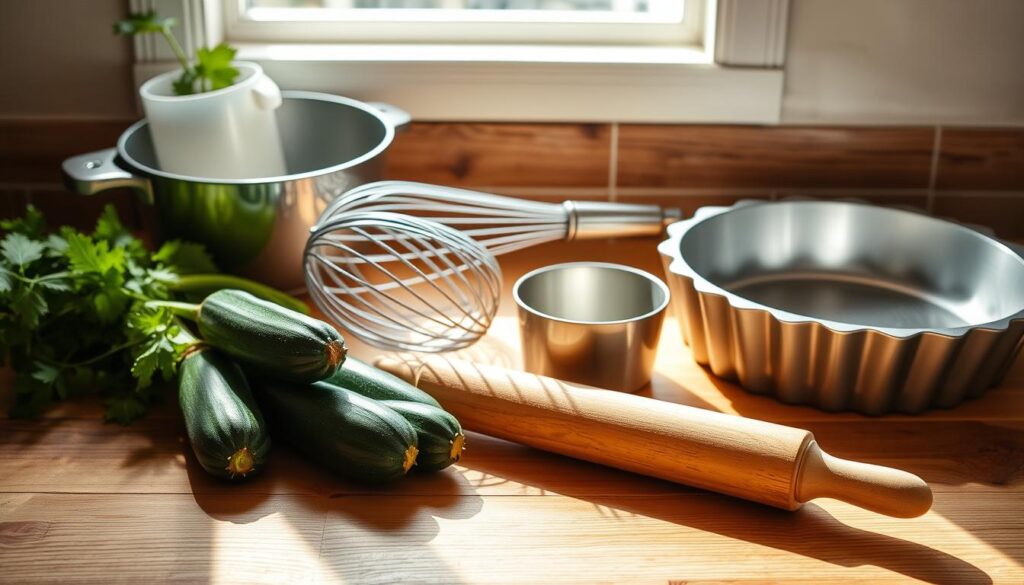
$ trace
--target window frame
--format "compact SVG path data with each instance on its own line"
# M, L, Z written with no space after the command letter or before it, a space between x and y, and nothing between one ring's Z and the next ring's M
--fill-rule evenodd
M544 21L542 11L522 11L383 10L371 9L349 12L343 20L302 19L303 11L299 9L259 9L264 15L294 20L264 21L248 18L243 14L245 0L223 0L225 39L238 43L356 43L491 44L529 44L562 45L574 44L664 46L698 46L703 44L705 0L683 0L683 18L682 22L660 21L639 16L629 19L610 17L608 13L596 13L559 11L560 15L573 20L566 22ZM500 22L489 19L502 12L508 19ZM431 26L421 26L426 20Z
M784 80L785 35L789 0L708 0L702 46L593 46L514 44L471 45L438 43L424 44L230 42L239 48L238 59L258 62L281 87L334 93L368 101L387 102L409 111L416 121L523 121L776 124L780 121ZM225 0L130 0L132 10L156 9L166 15L179 17L185 51L225 41ZM139 85L149 77L176 67L172 54L154 39L135 38L135 81Z

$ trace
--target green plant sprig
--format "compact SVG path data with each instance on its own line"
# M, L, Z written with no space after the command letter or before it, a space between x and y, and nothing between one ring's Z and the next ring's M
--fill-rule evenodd
M216 266L201 245L171 240L152 253L123 226L113 206L107 206L91 234L83 233L66 226L48 235L42 214L29 205L23 218L0 221L4 235L0 242L0 357L14 372L15 401L10 414L23 417L34 416L55 401L97 391L106 398L106 419L125 424L144 413L155 394L153 389L174 378L181 355L198 341L180 318L184 300L194 301L219 288L239 288L291 307L309 310L301 301L260 284L237 277L218 274Z
M231 86L239 74L239 70L231 65L237 50L222 42L212 49L203 47L196 51L195 63L193 64L171 30L178 22L172 17L161 17L154 10L140 13L131 13L129 17L114 24L113 30L116 35L133 36L149 34L159 34L165 39L182 68L182 75L171 85L176 95L190 95L219 89Z

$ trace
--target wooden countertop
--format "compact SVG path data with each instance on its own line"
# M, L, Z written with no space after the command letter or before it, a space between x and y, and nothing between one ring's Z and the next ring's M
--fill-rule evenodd
M646 582L651 583L900 583L912 580L936 583L1024 583L1024 360L1019 359L1000 388L958 407L917 416L864 417L790 406L746 393L697 366L682 343L675 318L670 314L664 329L655 378L647 393L657 398L811 429L825 449L839 456L906 469L928 480L936 495L933 509L924 517L908 520L883 517L832 500L817 500L794 514L566 458L471 433L462 463L436 475L415 475L379 490L332 478L277 445L265 473L234 486L208 478L193 459L173 400L128 428L100 423L100 406L91 400L62 405L39 421L0 420L0 583L147 582L251 583L353 582L520 583ZM660 273L654 240L548 245L501 259L507 284L501 313L487 337L461 357L509 366L519 366L518 334L509 284L527 270L551 262L590 259L622 262ZM354 343L353 354L372 360L375 351Z

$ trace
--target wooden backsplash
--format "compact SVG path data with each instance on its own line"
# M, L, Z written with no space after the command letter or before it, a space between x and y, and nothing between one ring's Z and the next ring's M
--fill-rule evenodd
M855 197L885 204L918 206L938 215L994 227L1003 237L1024 239L1024 129L976 129L937 127L832 127L582 124L415 123L399 135L389 155L387 178L423 181L544 199L578 198L657 202L681 207L688 212L707 204L727 204L740 198L779 198L788 196ZM131 225L143 226L145 214L131 194L123 192L89 197L68 197L60 183L60 162L68 156L111 146L130 121L0 121L0 215L18 214L27 201L45 209L57 224L90 225L104 202L115 202Z

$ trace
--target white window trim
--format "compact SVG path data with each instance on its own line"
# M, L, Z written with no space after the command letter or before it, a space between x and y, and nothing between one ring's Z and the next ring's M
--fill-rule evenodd
M621 47L538 45L456 45L292 44L261 42L231 43L239 48L238 58L259 62L280 87L337 93L360 99L387 102L408 110L416 121L488 121L686 123L741 123L774 124L780 121L788 0L709 0L704 16L717 25L708 27L702 47L629 46ZM190 54L198 46L218 44L225 36L224 0L131 0L132 10L157 9L163 14L180 18L182 43ZM176 67L158 39L136 39L136 82Z
M322 21L303 18L303 11L291 10L257 9L256 13L275 15L286 20L267 22L240 17L236 6L245 0L220 0L224 6L225 30L230 41L247 43L289 43L300 37L306 43L354 43L377 44L400 38L402 43L435 44L441 43L480 44L519 43L523 44L655 45L665 46L700 43L704 30L703 11L707 0L673 0L684 3L686 17L682 22L666 20L666 15L626 15L604 12L561 12L562 21L541 20L553 16L549 11L407 10L367 10L342 12L348 19ZM504 17L499 23L492 19L496 11Z

